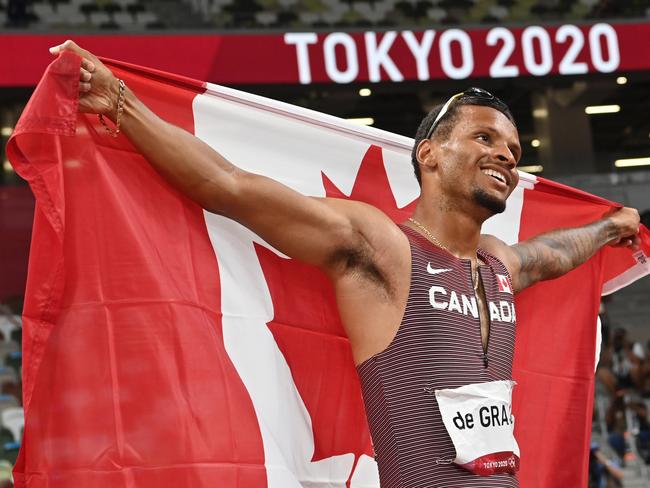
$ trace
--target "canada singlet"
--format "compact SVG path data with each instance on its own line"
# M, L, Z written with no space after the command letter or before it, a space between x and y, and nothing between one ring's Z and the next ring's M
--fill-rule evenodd
M511 377L515 330L515 314L512 284L508 271L500 260L479 248L478 255L482 262L479 271L485 292L490 322L490 331L486 352L483 347L478 307L471 274L471 262L466 259L459 259L433 244L417 232L405 226L399 226L409 239L411 251L411 283L404 316L396 335L387 348L359 365L358 370L382 488L510 488L519 486L515 475L507 473L479 476L455 463L456 449L444 422L436 396L440 390L460 388L467 385L509 382ZM515 419L499 414L492 418L488 409L487 421L507 423ZM486 419L477 415L471 422L478 424ZM467 427L463 416L460 420L463 428Z

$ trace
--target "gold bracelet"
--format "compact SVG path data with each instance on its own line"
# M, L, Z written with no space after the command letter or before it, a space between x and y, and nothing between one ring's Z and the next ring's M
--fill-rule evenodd
M117 112L114 130L109 127L105 121L102 114L98 114L98 117L101 123L109 134L113 137L116 138L120 132L121 117L124 110L125 94L125 84L122 79L118 79L119 85L119 92L117 106Z

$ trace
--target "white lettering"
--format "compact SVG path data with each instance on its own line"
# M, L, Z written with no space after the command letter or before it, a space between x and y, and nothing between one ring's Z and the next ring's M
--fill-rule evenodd
M451 311L453 310L459 312L457 313L462 313L462 312L459 300L457 295L455 291L451 291L448 310Z
M439 46L441 66L446 75L453 79L464 79L471 75L474 67L474 60L471 39L467 33L459 29L449 29L440 34ZM459 66L454 65L452 58L452 53L451 44L454 42L458 43L461 49L461 62Z
M502 319L503 322L512 322L512 316L510 307L508 302L504 301L500 301L499 306L500 312Z
M436 309L443 310L447 308L449 302L438 302L434 294L439 293L446 296L447 294L446 290L442 287L438 286L432 286L429 292L430 302L432 306Z
M620 63L620 55L618 39L616 31L611 25L604 23L599 23L592 26L588 34L591 58L594 66L598 71L606 73L612 72L618 68ZM607 45L607 51L609 59L605 60L601 44L601 36Z
M344 32L333 32L321 38L314 32L287 32L283 37L285 45L295 47L298 77L300 84L312 83L311 55L322 40L325 69L328 78L337 83L349 83L357 80L360 72L359 59L359 49L365 49L369 82L379 82L383 80L403 82L406 76L402 73L404 59L398 58L394 48L399 35L415 60L417 80L424 81L431 79L431 63L434 58L433 45L437 39L440 66L444 74L451 79L466 79L474 73L475 65L472 39L467 32L461 29L451 28L438 33L433 28L419 32L411 30L363 33L365 46L360 45L361 41ZM533 25L522 30L520 39L522 66L512 59L517 49L517 37L509 28L495 27L489 30L485 38L485 46L492 46L497 50L489 67L489 76L495 78L518 76L523 68L534 77L548 75L554 68L554 57L559 56L557 69L560 75L586 74L590 68L588 62L580 60L588 37L588 48L592 65L598 72L609 73L619 68L621 61L619 42L616 29L608 23L596 23L587 30L571 24L560 25L551 38L548 29Z
M467 316L469 313L474 319L479 318L479 313L476 298L452 290L448 292L443 286L432 286L429 290L429 301L433 308L439 310L446 310ZM491 322L496 322L515 323L516 318L514 304L504 300L497 302L488 302L489 315ZM443 296L448 297L448 301L443 300Z
M511 31L503 27L495 27L489 31L486 40L487 45L492 46L496 46L499 41L503 41L502 46L490 67L490 76L494 78L509 77L515 77L519 75L519 68L515 65L508 65L506 64L514 51L516 43L514 36Z
M435 36L435 30L425 30L420 43L412 31L404 31L401 33L402 37L408 46L416 61L417 74L418 80L425 81L430 79L429 64L428 59Z
M325 39L323 47L324 53L326 71L331 80L337 83L347 83L351 82L357 77L359 70L357 50L354 40L348 33L331 33ZM346 69L340 70L337 63L336 50L336 45L340 45L344 48Z
M477 303L475 297L471 297L471 301L467 296L462 293L463 310L463 314L467 316L468 309L474 318L478 318L478 312Z
M376 32L365 32L365 38L369 79L372 83L381 81L381 76L380 67L383 67L391 81L395 81L400 82L404 80L404 77L388 54L388 52L392 45L397 35L395 31L387 31L382 38L378 45Z
M530 26L523 30L521 41L522 43L522 50L524 63L529 73L535 76L542 76L546 75L551 71L553 63L553 57L550 38L546 30L539 26ZM540 62L536 60L534 48L534 43L535 39L539 45L540 51Z
M499 313L499 309L498 308L494 302L489 302L490 320L492 322L497 321L501 322L502 321Z
M556 32L555 39L558 43L565 43L570 40L571 42L568 49L559 65L559 73L564 75L583 74L588 73L588 67L586 62L577 62L576 60L580 53L584 45L584 36L582 32L577 26L568 24L560 27Z
M296 46L296 51L298 67L299 78L300 84L308 84L312 82L308 46L308 45L317 43L317 35L314 33L286 33L284 36L284 42L287 44Z

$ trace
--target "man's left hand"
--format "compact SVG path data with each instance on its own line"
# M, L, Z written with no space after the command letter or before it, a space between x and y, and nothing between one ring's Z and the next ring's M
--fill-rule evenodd
M607 244L614 247L630 247L635 250L639 245L640 241L639 237L640 217L638 211L632 208L625 207L609 212L605 217L611 225L611 231L614 237Z

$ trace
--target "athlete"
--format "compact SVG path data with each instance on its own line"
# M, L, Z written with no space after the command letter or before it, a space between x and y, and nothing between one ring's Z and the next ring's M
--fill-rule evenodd
M383 488L474 487L515 487L519 452L514 439L510 407L511 373L515 323L514 294L539 281L558 277L578 266L605 245L637 246L639 219L636 209L623 208L583 227L553 231L510 247L495 237L481 234L482 222L503 210L518 181L516 166L522 154L517 130L507 105L483 90L473 88L450 98L443 106L435 108L423 121L417 133L413 155L414 169L421 186L421 196L412 218L398 226L376 208L363 203L339 199L306 197L271 179L239 169L199 139L157 117L95 56L70 41L50 49L54 56L68 49L81 57L79 110L109 118L162 176L204 208L242 223L286 255L322 268L334 286L338 307L359 373Z

